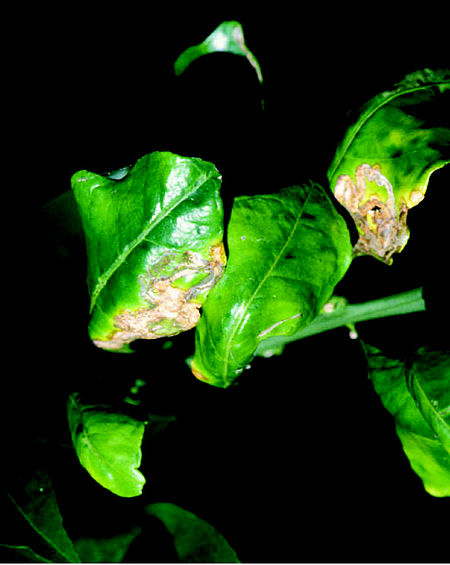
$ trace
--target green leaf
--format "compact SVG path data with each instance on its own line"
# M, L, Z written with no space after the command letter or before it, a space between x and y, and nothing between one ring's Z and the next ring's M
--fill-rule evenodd
M83 563L118 563L122 562L131 544L142 531L142 527L136 526L130 529L126 532L114 535L107 538L80 538L74 542L78 553L81 556Z
M328 179L335 196L346 208L352 216L359 232L359 239L354 248L355 255L371 255L387 263L391 264L393 253L400 252L407 243L409 232L406 224L407 212L424 198L431 173L450 162L450 128L436 126L436 119L440 125L450 113L450 71L425 69L408 75L390 91L383 92L372 99L360 110L359 118L349 127L328 171Z
M214 165L196 158L187 158L164 152L155 152L140 158L132 168L123 169L121 175L103 176L85 171L78 172L72 178L72 186L79 209L85 234L88 263L88 285L91 297L90 337L98 347L118 351L129 351L128 344L138 338L151 339L178 334L195 326L199 318L199 308L222 273L225 260L222 243L223 233L223 209L219 193L221 177Z
M10 544L1 543L3 547L19 552L24 557L36 561L80 563L80 559L64 527L62 518L51 481L46 471L41 468L34 468L31 463L28 468L22 468L15 473L14 477L6 482L6 495L15 508L37 535L39 542L35 548L28 545Z
M188 48L178 57L174 65L175 74L180 75L195 60L205 55L218 52L226 52L246 57L249 62L256 72L259 82L262 83L263 79L260 66L257 60L249 50L245 44L243 30L241 24L236 21L227 21L220 24L202 43Z
M259 344L264 340L277 335L289 336L299 331L313 320L332 293L335 286L345 273L351 261L351 247L349 235L345 222L336 211L325 190L317 184L292 187L275 194L236 198L232 211L228 231L229 260L225 275L211 293L203 308L203 315L196 332L196 348L191 367L193 372L198 378L216 386L226 387L243 371L252 359Z
M68 421L74 447L81 464L98 483L118 496L127 497L134 497L141 494L146 479L138 469L141 463L141 445L145 429L145 424L124 414L112 412L109 407L98 405L83 405L77 393L70 395L67 408L68 412Z
M11 555L10 559L5 559L3 555L1 555L1 562L8 562L13 563L18 561L12 559L17 559L18 554L26 562L51 563L53 562L51 561L33 551L29 546L17 545L12 545L0 543L0 548L5 551L6 549L6 555Z
M387 357L379 350L367 344L363 344L368 363L369 377L384 406L394 417L397 433L412 468L422 480L426 491L431 495L439 497L450 496L450 453L448 447L449 419L450 405L449 401L450 379L450 352L421 349L416 353L409 371L404 361Z
M235 552L223 536L212 526L192 513L171 503L156 503L146 506L146 513L155 517L162 521L174 540L175 549L181 562L218 563L236 563L240 562Z
M418 351L408 371L408 386L424 418L437 436L445 449L450 455L450 351L434 351L424 348Z

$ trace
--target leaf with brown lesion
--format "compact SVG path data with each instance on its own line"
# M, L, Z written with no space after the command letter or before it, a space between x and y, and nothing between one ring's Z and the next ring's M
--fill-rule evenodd
M337 199L351 214L359 233L359 238L354 248L354 255L370 255L388 264L392 263L393 254L402 251L408 241L409 233L406 222L408 211L422 201L426 193L430 175L435 171L450 162L450 71L445 69L434 71L426 69L410 74L390 91L384 92L371 99L361 110L358 118L348 129L327 173L331 188Z
M406 244L409 236L406 220L408 208L404 200L397 205L392 185L386 177L382 175L380 165L374 165L362 164L355 170L355 182L350 175L342 175L338 177L335 187L335 197L352 215L359 233L359 238L353 249L354 256L372 254L389 264L393 254L402 250ZM375 183L376 187L382 189L374 193L370 193L367 186L368 182Z
M88 283L91 299L91 318L88 332L95 345L105 349L126 352L130 343L137 339L154 339L178 334L195 326L199 319L199 309L210 291L222 275L225 263L225 254L223 248L223 210L219 192L222 178L214 165L200 159L183 157L169 153L154 152L141 158L119 178L81 171L72 177L72 186L82 222L86 240L88 264Z
M209 261L205 259L198 253L187 251L182 254L182 260L177 262L177 255L167 251L153 268L138 277L141 285L141 296L147 302L146 306L133 311L126 310L115 316L114 321L115 331L108 340L97 340L93 342L100 348L111 350L121 350L136 339L157 339L163 337L170 337L194 328L200 319L200 308L204 299L222 275L226 260L222 243L211 248ZM164 275L156 276L154 274L165 270L174 261L172 276ZM182 280L187 281L180 287L174 286ZM191 280L194 284L189 287Z

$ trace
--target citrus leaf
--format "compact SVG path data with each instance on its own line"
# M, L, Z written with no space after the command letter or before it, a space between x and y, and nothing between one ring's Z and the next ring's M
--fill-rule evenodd
M80 538L75 541L75 546L79 555L81 556L83 563L118 563L122 562L131 544L142 531L141 526L134 526L127 531L119 534L113 535L107 538Z
M221 176L213 164L196 158L186 158L166 152L155 152L140 158L133 167L123 169L121 174L103 176L82 170L72 176L72 186L81 217L86 239L88 266L88 285L91 297L90 337L98 347L118 351L129 351L128 344L139 338L150 339L178 334L195 326L199 318L199 308L222 273L225 258L222 245L223 229L223 209L219 194Z
M383 92L370 100L360 111L358 119L348 129L327 173L331 188L336 197L346 208L352 216L359 232L359 238L354 249L355 255L371 255L389 265L392 261L392 255L402 250L408 241L409 233L406 223L408 210L419 203L425 195L431 173L450 162L450 127L444 127L446 117L450 112L450 71L425 69L408 75L390 91Z
M6 480L5 491L8 498L19 513L38 536L39 543L32 547L27 545L9 544L1 544L2 546L16 551L29 560L44 562L60 562L79 563L80 559L63 525L63 521L51 480L43 468L30 467L18 469L12 479Z
M192 513L171 503L155 503L147 506L145 510L148 515L154 516L163 522L168 531L172 535L176 551L180 562L219 563L236 563L240 562L235 552L224 537L212 526Z
M31 562L44 563L51 563L54 562L40 555L28 546L4 544L0 543L0 549L4 550L7 555L11 555L11 559L16 559L19 554L23 559L25 563ZM9 559L5 560L3 556L1 556L2 562L7 562L14 563L15 561Z
M410 367L407 372L409 388L424 418L438 437L445 450L450 454L450 351L435 351L423 348L417 352Z
M363 343L369 370L369 377L384 406L394 417L397 434L412 468L422 480L425 489L429 494L439 497L450 496L450 454L448 448L448 426L450 375L450 352L419 350L414 357L412 368L408 370L404 361L387 357L380 350ZM414 393L414 397L408 387L408 381Z
M141 494L145 482L145 478L138 469L141 463L141 445L145 429L145 424L124 414L112 412L108 407L99 405L83 405L77 393L70 395L67 406L69 427L74 447L81 464L98 483L118 496L127 497L134 497Z
M256 72L259 82L262 83L263 79L260 66L257 60L249 50L245 44L243 30L241 24L236 21L225 21L218 26L202 43L188 48L178 57L174 65L175 75L181 75L189 65L198 58L211 53L220 52L226 52L246 57L249 62Z
M260 342L276 335L289 336L299 331L313 320L332 293L335 286L345 273L351 261L351 247L348 229L343 219L336 211L325 190L314 182L309 185L292 187L275 194L236 198L228 227L229 262L225 274L210 294L203 308L203 314L196 331L196 347L191 369L198 378L215 386L226 387L241 373L252 359Z

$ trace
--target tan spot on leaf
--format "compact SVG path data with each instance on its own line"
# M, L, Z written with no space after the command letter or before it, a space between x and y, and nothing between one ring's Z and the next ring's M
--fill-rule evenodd
M170 276L161 275L155 279L154 272L160 272L169 263L167 256L163 256L157 265L150 271L139 277L141 288L141 296L149 305L133 311L125 310L114 318L114 324L117 330L108 340L94 340L95 345L101 348L111 350L119 350L136 339L156 339L162 337L173 336L195 327L199 320L201 303L195 300L198 296L210 290L222 275L226 258L224 252L223 243L211 248L209 261L205 260L200 254L188 251L183 254L183 260L176 265L174 273ZM204 275L201 281L187 289L179 288L172 285L176 281L184 277L194 276L199 274Z
M388 179L382 175L378 165L371 166L367 164L362 164L355 170L355 183L349 175L341 175L337 180L335 188L335 195L337 199L351 214L359 231L359 238L354 247L354 256L370 254L388 264L392 262L392 255L402 250L408 240L409 234L406 224L406 219L408 208L403 201L397 204L392 186ZM384 188L387 195L383 200L374 195L366 199L367 189L366 182L375 182L377 186Z

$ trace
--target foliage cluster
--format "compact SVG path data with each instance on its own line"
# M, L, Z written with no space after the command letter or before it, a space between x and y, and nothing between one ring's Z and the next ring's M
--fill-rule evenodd
M394 288L390 296L371 292L375 284L364 280L366 264L371 278L386 276L410 246L410 210L426 206L434 177L448 172L450 160L450 70L423 68L399 77L379 93L371 92L351 118L319 181L279 178L275 192L269 183L250 186L252 171L243 174L243 184L225 159L210 159L207 146L187 152L159 146L124 163L121 156L110 161L116 168L72 171L72 189L46 203L42 210L54 279L51 301L63 310L59 341L63 363L50 369L47 386L59 391L36 405L33 394L14 418L28 423L7 442L8 460L1 500L7 522L0 539L4 560L50 562L117 562L126 561L236 562L254 559L237 532L195 492L203 482L220 508L225 508L238 479L244 482L241 498L252 479L242 467L250 443L266 447L254 434L291 427L300 438L293 446L289 434L268 469L277 469L276 457L297 466L297 452L302 451L302 466L309 466L316 429L338 467L343 448L330 420L335 393L355 411L340 423L355 436L354 451L364 442L385 441L363 424L364 400L353 401L355 382L343 385L335 357L343 350L368 374L373 389L387 412L370 408L388 426L394 426L406 458L401 460L401 483L404 474L436 504L450 495L450 351L447 334L436 327L444 294L439 286L415 272L412 286ZM264 120L268 102L264 97L265 71L254 48L248 49L242 25L226 20L202 42L190 46L174 58L173 81L182 81L191 73L203 73L202 64L226 53L239 56L226 60L254 85L255 116ZM319 344L314 350L333 351L328 366L340 383L326 383L304 348L310 339ZM346 471L346 489L363 485L362 468ZM256 405L272 393L284 405L272 413ZM100 505L90 518L74 514L78 495L84 507ZM358 289L360 300L352 303L345 291L349 277ZM322 470L314 489L327 492L328 470ZM380 325L386 319L401 336L393 347L391 334ZM67 289L83 289L86 276L89 295L67 296ZM208 112L198 104L195 128L204 126L199 116ZM232 154L243 154L238 132ZM68 468L73 467L74 491L67 484ZM220 135L221 124L205 134L208 139ZM100 527L95 521L109 513L111 521ZM310 519L318 531L321 510ZM251 402L254 424L244 414ZM378 489L374 488L366 503L374 503ZM345 503L345 491L332 501ZM200 433L205 435L199 444L191 439ZM236 519L242 531L246 515ZM80 328L89 327L84 343ZM274 378L281 379L278 389L271 384ZM282 413L287 424L276 423ZM76 361L77 349L86 352ZM35 435L28 432L39 421ZM247 153L246 169L253 166ZM186 466L185 483L179 477ZM407 261L401 268L409 276Z

